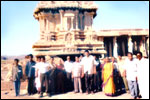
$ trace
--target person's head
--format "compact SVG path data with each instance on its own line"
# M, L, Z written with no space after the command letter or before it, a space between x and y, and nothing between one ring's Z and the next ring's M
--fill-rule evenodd
M84 54L87 58L89 55L89 51L87 50L85 50Z
M79 58L83 58L83 57L82 53Z
M111 58L112 62L115 62L115 57L113 57Z
M120 60L122 60L122 56L119 55L118 58Z
M28 62L29 60L29 56L27 54L25 57L25 62Z
M110 62L109 61L109 57L106 57L105 60L106 63Z
M95 60L98 58L94 55L95 56L93 56Z
M17 66L19 62L19 59L14 59L14 65L16 65Z
M67 61L70 61L70 56L67 56Z
M37 62L40 62L41 61L41 57L39 56L36 57Z
M29 55L27 55L26 54L25 59L29 59Z
M27 56L29 57L29 61L32 61L33 60L33 56L34 55L30 54Z
M128 52L128 59L131 61L133 58L133 54L130 52Z
M80 61L83 57L82 53L79 58Z
M61 59L59 59L58 62L59 65L63 64L62 63Z
M106 58L103 58L103 63L106 63Z
M79 57L77 55L75 58L76 63L77 62L79 62Z
M50 62L51 64L54 63L54 57L51 57Z
M45 62L45 56L41 56L41 62Z
M138 52L137 55L137 59L141 60L142 56L143 56L142 53L143 52Z

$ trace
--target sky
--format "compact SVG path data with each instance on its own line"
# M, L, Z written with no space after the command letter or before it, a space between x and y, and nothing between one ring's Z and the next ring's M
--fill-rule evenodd
M32 53L32 46L40 37L39 24L37 20L33 17L33 12L36 7L38 2L36 1L1 1L1 55L22 55ZM94 19L93 24L93 29L97 31L99 30L108 29L134 29L136 28L149 29L149 2L139 1L95 1L95 2L98 6L97 15Z

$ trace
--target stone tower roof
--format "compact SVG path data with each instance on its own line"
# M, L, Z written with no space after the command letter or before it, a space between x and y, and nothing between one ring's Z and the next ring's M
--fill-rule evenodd
M98 6L93 2L95 1L40 1L37 6L34 12L35 13L39 11L41 9L50 9L65 8L73 8L88 9L93 9L97 10L98 8Z

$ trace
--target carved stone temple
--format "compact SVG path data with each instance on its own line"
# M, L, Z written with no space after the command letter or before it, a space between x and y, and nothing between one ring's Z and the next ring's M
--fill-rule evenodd
M103 54L107 52L104 49L104 47L103 38L98 36L94 30L92 29L93 19L94 19L96 15L97 5L92 1L40 1L38 5L34 12L34 17L39 21L40 25L40 40L36 42L33 46L34 51L34 55L66 55L79 54L83 53L83 51L87 49L90 50L92 54Z
M33 14L35 18L39 21L40 25L40 38L32 47L34 51L33 54L37 56L38 55L59 56L73 55L77 55L81 54L85 50L90 50L90 53L97 55L104 56L113 56L117 57L119 55L126 56L126 55L128 51L135 52L136 49L138 51L143 50L141 51L147 54L148 52L146 48L149 46L149 29L127 29L105 30L101 30L97 32L93 30L92 26L93 22L93 20L96 16L96 12L98 8L98 6L92 1L40 1L37 6Z

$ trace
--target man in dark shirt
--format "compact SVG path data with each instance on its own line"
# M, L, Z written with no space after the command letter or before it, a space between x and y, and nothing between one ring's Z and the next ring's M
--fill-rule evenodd
M33 67L36 63L33 59L33 55L31 54L27 55L29 56L29 60L26 65L25 73L28 78L28 95L34 94L34 89L35 91L34 87L35 73L35 68Z

